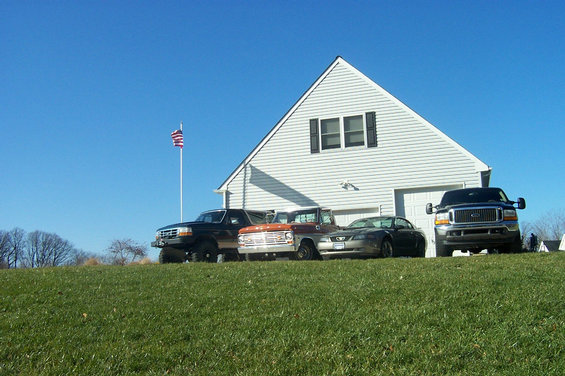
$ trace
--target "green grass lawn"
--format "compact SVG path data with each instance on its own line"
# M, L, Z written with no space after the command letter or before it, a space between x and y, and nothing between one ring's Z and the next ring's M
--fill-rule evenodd
M0 271L0 375L98 375L102 374L253 375L562 375L565 367L565 257L564 253L529 254L430 259L341 260L321 262L271 262L167 265L103 266Z

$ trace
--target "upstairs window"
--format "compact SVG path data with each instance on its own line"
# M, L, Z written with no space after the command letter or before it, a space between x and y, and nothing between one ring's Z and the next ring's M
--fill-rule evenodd
M344 120L344 137L345 147L359 146L363 146L365 144L365 140L363 122L363 118L360 114L359 116L345 117Z
M375 112L368 112L363 115L359 115L325 119L310 119L310 139L311 153L318 153L322 150L336 149L340 149L352 147L365 146L369 148L377 146L376 133L376 119Z
M321 140L322 150L340 148L341 146L340 118L321 120Z

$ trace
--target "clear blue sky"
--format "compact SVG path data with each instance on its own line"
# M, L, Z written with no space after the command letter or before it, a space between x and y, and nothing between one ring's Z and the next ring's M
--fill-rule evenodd
M520 213L521 220L533 222L557 205L564 208L565 29L563 1L168 1L45 1L3 0L0 7L0 229L40 230L57 233L84 251L102 253L114 238L130 238L148 246L157 228L179 220L179 149L172 146L170 135L184 121L184 218L193 219L201 211L222 206L221 196L213 192L339 54L343 58L494 169L490 185L503 187L511 198L525 197L529 207Z

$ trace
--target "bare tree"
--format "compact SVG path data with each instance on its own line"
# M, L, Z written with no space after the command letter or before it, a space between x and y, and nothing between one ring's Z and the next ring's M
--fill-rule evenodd
M71 252L71 254L66 263L66 265L78 266L83 265L90 259L98 258L100 256L90 252L86 252L80 249L76 249Z
M18 267L26 247L25 236L26 232L20 228L15 228L8 232L7 233L7 250L5 256L5 261L9 268L14 268Z
M107 249L112 264L117 265L125 265L135 261L144 257L147 255L147 249L146 247L135 242L131 239L124 239L120 240L113 240L111 244Z
M525 242L527 240L531 233L535 234L540 241L545 240L560 240L565 233L565 209L555 209L546 213L540 218L532 223L528 222L522 223L522 231Z
M0 269L4 269L8 268L8 264L7 259L9 251L9 247L8 242L9 235L8 231L0 230Z
M68 241L63 239L56 234L39 231L35 231L28 234L27 241L27 245L25 255L25 266L34 267L59 266L65 264L71 256L74 249L73 245Z

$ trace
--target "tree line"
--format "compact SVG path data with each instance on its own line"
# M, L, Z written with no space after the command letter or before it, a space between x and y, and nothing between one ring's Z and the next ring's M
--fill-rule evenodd
M90 259L95 259L101 262L116 265L125 265L141 259L147 256L147 248L129 239L113 240L106 250L106 255L101 256L78 249L69 241L56 234L42 231L35 231L28 233L20 228L15 228L9 231L0 230L0 268L25 268L54 267L68 265L82 265Z

